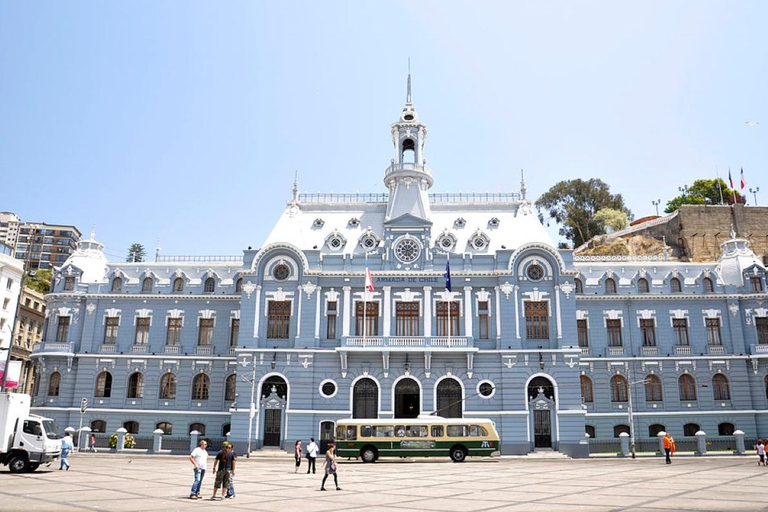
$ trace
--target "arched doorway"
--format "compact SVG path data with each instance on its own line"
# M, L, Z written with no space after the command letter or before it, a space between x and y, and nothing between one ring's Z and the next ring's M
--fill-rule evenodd
M455 378L447 378L440 381L437 387L437 402L436 414L443 417L450 418L462 418L462 389L460 384Z
M328 445L333 442L334 438L334 430L335 424L331 421L324 421L320 423L320 444L319 442L320 453L325 454L327 450Z
M420 389L418 384L414 379L408 378L400 380L395 387L395 397L394 418L416 418L420 413Z
M532 379L528 384L527 393L529 403L531 430L533 437L533 448L553 448L553 424L552 417L555 412L555 405L554 384L544 376L539 376Z
M369 378L362 378L355 383L353 391L353 418L378 418L378 386L374 380Z
M267 378L262 384L260 393L261 399L261 407L264 411L263 432L264 446L281 446L282 436L282 416L287 404L287 383L282 377L274 375Z

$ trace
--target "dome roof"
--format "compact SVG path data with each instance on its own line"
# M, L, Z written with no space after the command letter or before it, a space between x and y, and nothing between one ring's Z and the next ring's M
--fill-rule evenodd
M744 271L752 266L756 265L762 268L762 264L759 258L750 250L750 242L745 239L733 238L721 244L722 253L718 261L716 271L724 285L740 287L744 285Z
M64 266L71 265L76 267L82 271L80 282L86 284L102 283L107 281L108 265L108 261L103 251L104 247L101 243L95 240L94 241L93 234L89 240L82 240L78 242L75 252L69 257Z

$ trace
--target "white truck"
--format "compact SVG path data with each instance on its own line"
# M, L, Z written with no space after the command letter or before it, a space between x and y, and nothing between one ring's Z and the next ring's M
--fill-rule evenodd
M12 473L19 473L35 471L42 464L49 463L59 457L61 452L61 437L59 433L58 426L54 420L30 414L31 397L25 394L17 393L0 393L0 464L7 464Z

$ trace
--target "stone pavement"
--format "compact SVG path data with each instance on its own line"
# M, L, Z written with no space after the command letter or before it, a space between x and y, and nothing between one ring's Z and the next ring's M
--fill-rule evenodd
M240 458L236 473L237 499L224 501L188 500L192 476L191 463L181 455L70 454L71 471L42 468L33 474L11 475L4 466L0 472L0 511L90 511L211 510L218 509L264 511L415 511L559 511L588 510L601 511L768 510L768 468L757 466L755 457L683 457L666 466L661 458L617 459L563 459L531 458L471 459L460 465L445 459L383 459L374 464L341 460L339 466L340 492L329 482L327 493L319 491L322 476L319 459L317 475L307 475L304 460L299 474L294 474L293 459L285 454ZM205 498L211 497L213 474L207 474L203 484Z

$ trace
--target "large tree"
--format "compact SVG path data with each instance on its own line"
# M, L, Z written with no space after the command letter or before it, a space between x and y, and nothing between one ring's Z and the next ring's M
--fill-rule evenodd
M605 234L605 222L594 215L600 210L608 208L621 211L629 215L630 211L625 207L621 194L612 194L608 185L601 180L593 178L587 181L579 179L562 181L556 184L545 193L535 202L540 218L543 223L545 212L560 225L559 233L577 247L597 235Z
M683 193L667 202L665 213L672 213L684 204L702 205L709 204L715 205L720 204L732 204L735 202L743 202L738 192L731 190L721 177L714 179L701 179L695 180L689 188L687 185L683 187Z
M25 287L31 288L43 294L47 294L49 292L52 278L52 273L50 269L40 269L28 273L25 283Z
M128 254L126 260L128 262L143 262L145 259L145 249L143 245L139 243L133 243L128 250Z

